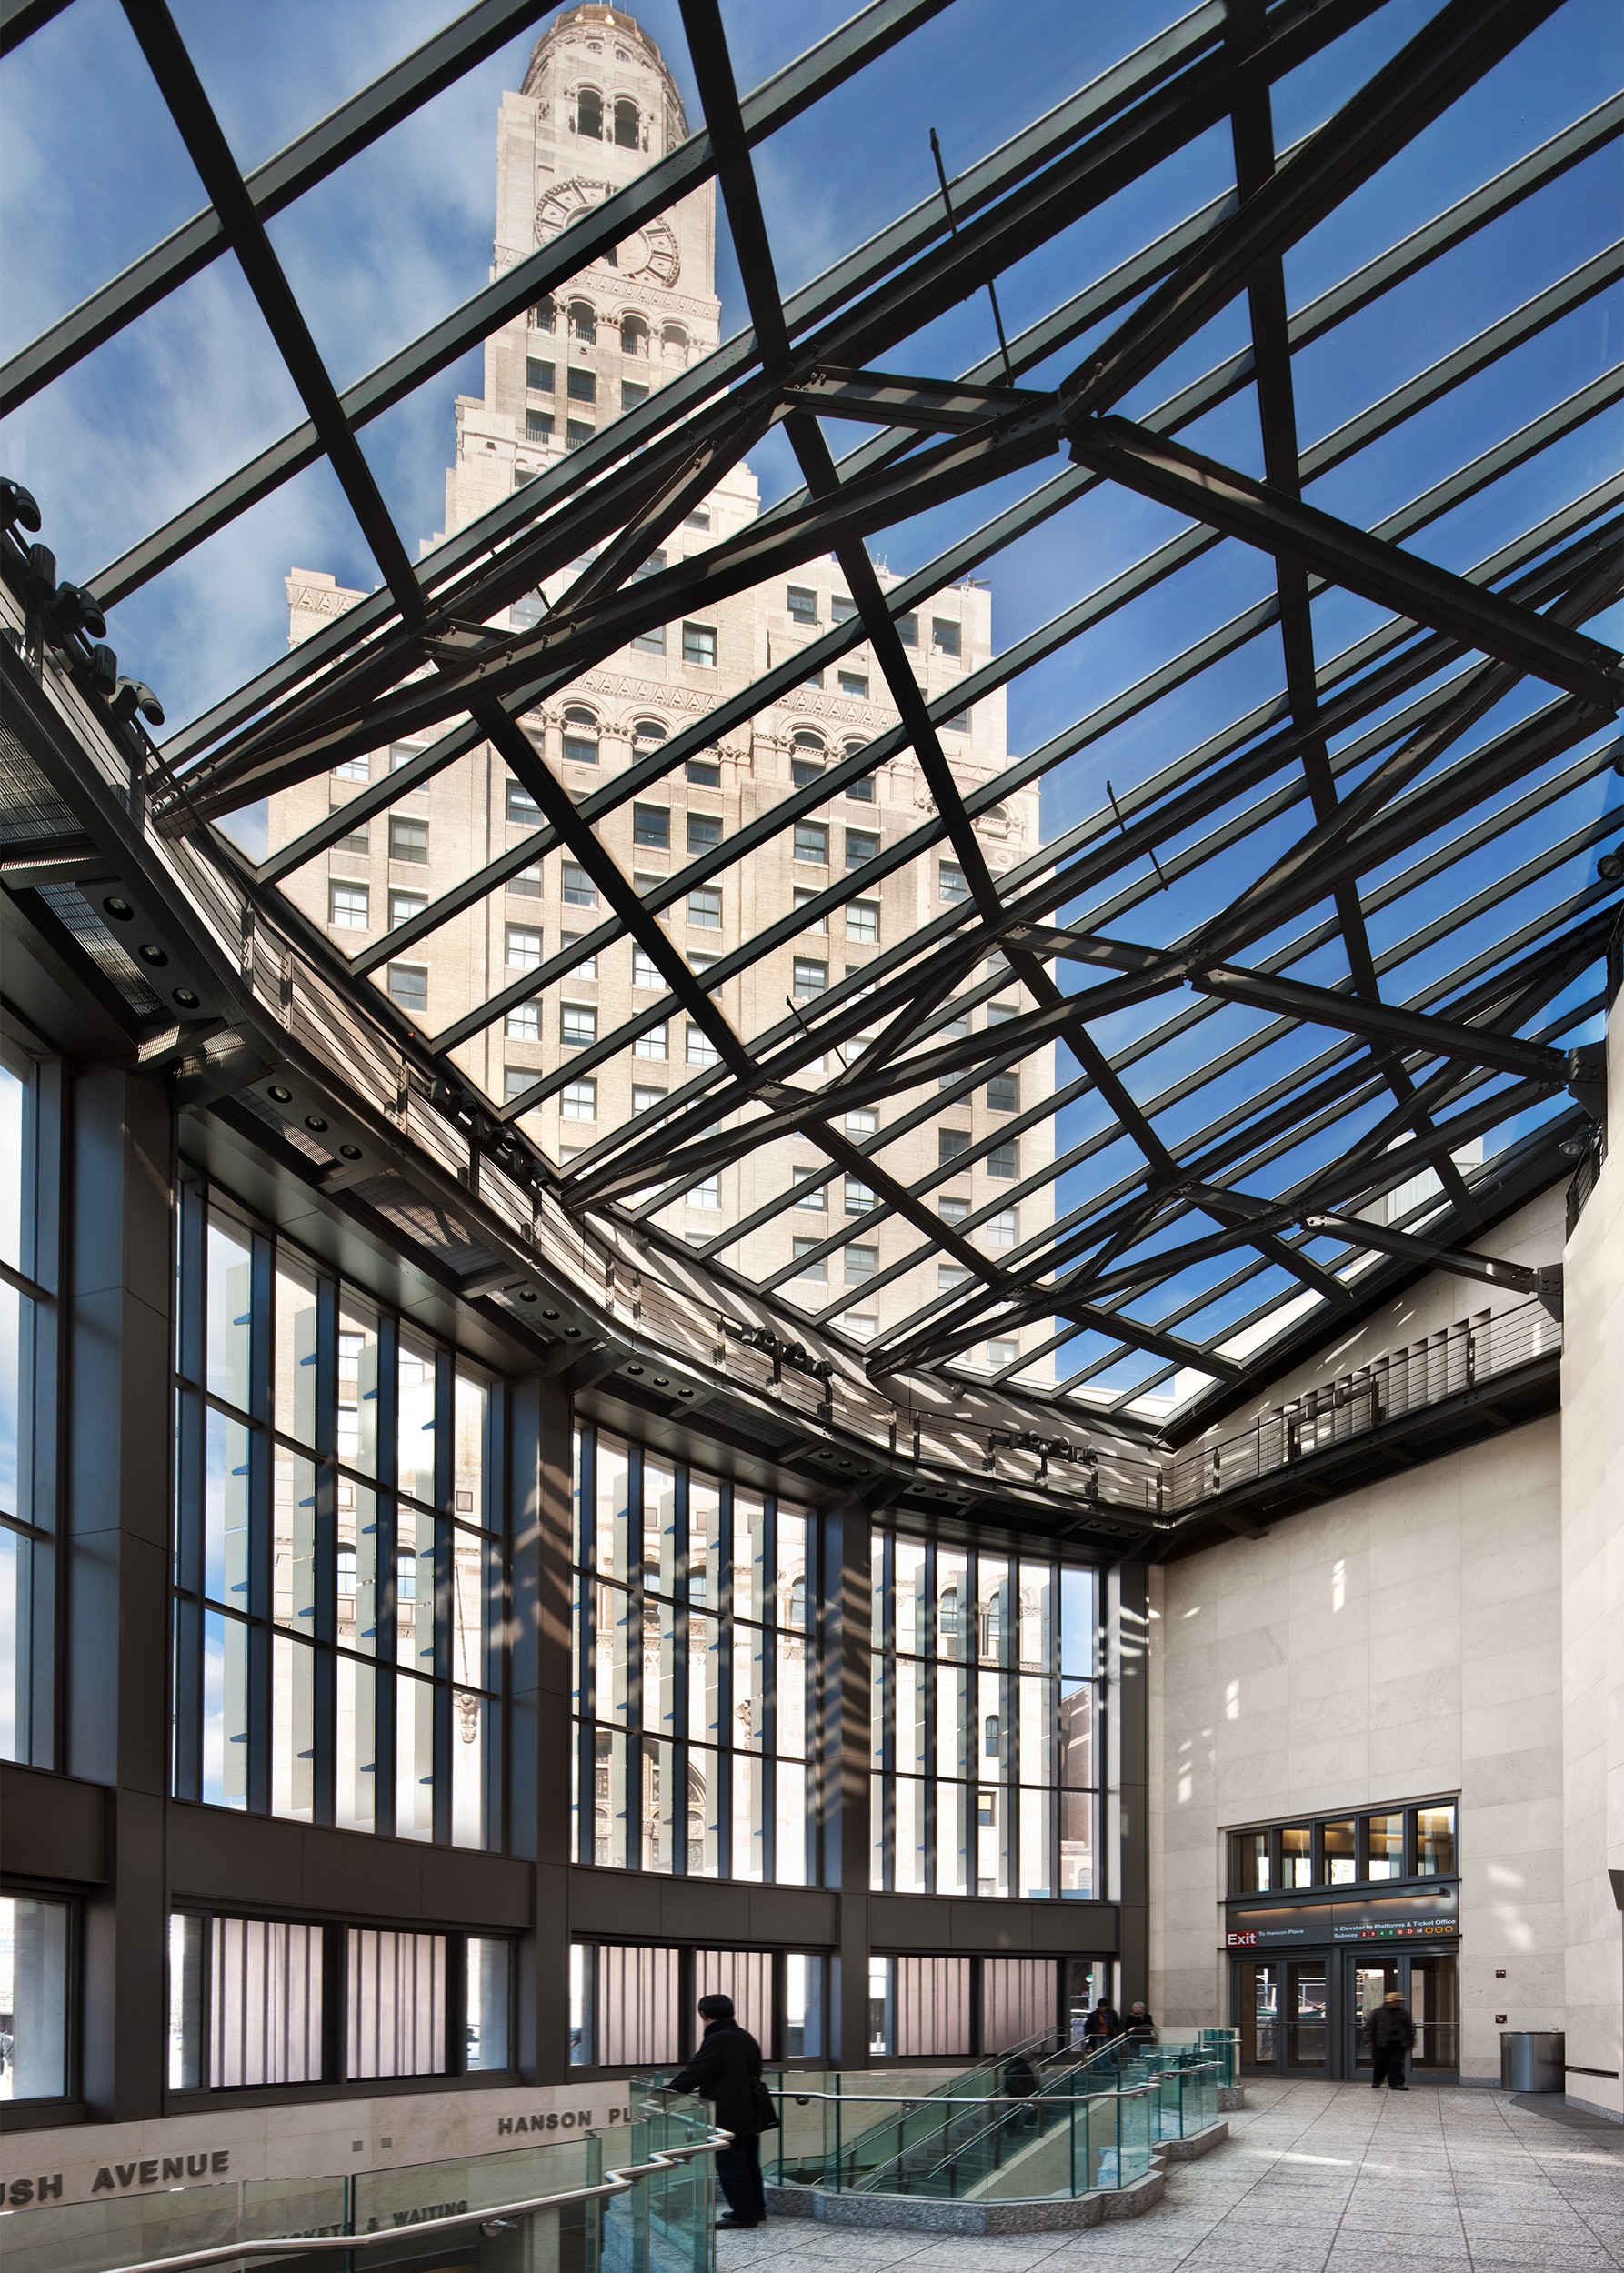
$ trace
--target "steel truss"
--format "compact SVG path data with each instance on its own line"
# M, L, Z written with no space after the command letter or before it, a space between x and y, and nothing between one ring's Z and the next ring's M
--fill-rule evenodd
M1597 1054L1579 1045L1611 919L1604 887L1570 872L1618 824L1594 809L1624 666L1587 627L1622 591L1619 481L1572 496L1461 570L1415 542L1617 406L1624 370L1591 375L1367 528L1304 494L1618 286L1624 250L1599 252L1321 436L1303 441L1293 364L1616 141L1624 107L1612 96L1298 308L1288 292L1286 256L1558 14L1559 0L1449 0L1294 148L1276 150L1272 90L1383 10L1378 0L1208 0L949 184L795 294L780 290L754 166L759 146L946 8L949 0L879 0L753 93L738 95L717 0L681 0L704 129L361 381L334 385L272 248L266 224L550 8L535 0L484 0L250 175L237 171L181 35L160 0L124 0L133 32L205 187L206 207L0 370L0 409L28 401L227 252L239 262L307 416L91 579L105 606L137 590L308 466L329 463L379 566L380 588L165 745L145 789L153 826L203 851L383 1025L400 1021L366 977L554 852L580 863L609 913L590 933L422 1044L440 1093L583 1222L611 1220L727 1292L747 1288L727 1251L792 1204L789 1189L694 1258L657 1218L694 1182L770 1144L816 1152L814 1189L855 1180L868 1203L767 1290L898 1221L917 1238L873 1284L942 1258L965 1276L858 1358L875 1379L957 1387L964 1352L1023 1323L1045 1322L1056 1386L1035 1380L1031 1348L990 1378L1018 1401L1142 1437L1158 1409L1178 1441L1423 1267L1526 1282L1476 1246L1496 1213L1560 1173L1579 1116L1601 1111ZM413 562L361 451L363 427L674 201L713 177L732 233L749 326L435 552ZM627 641L834 552L856 613L577 802L549 766L526 719ZM602 822L858 645L870 646L897 723L647 891L606 849ZM347 964L276 888L356 826L486 744L538 808L537 829ZM918 686L897 619L1112 485L1178 516L1178 532L931 703ZM1015 684L1228 546L1263 556L1265 594L981 785L962 785L940 738L947 716ZM925 328L1218 126L1230 135L1235 189L1191 212L959 375L907 367ZM906 836L697 974L671 938L665 913L903 751L917 760L934 810ZM990 866L980 825L993 806L1267 649L1278 687L1008 869ZM654 963L665 995L512 1101L472 1100L453 1053L589 956L628 939ZM742 1032L722 1001L729 982L896 872L942 851L959 866L967 896L764 1031ZM713 1061L565 1168L538 1156L521 1126L534 1106L679 1013L707 1038ZM387 742L431 734L430 745L251 873L208 824ZM999 1202L948 1222L941 1189L977 1157L1063 1115L1055 1158L1008 1190L1055 1203L1051 1220L1000 1253L980 1237ZM780 424L802 483L738 533L669 567L642 572L694 505ZM909 1182L886 1161L898 1137L1058 1047L1061 1076L972 1150ZM882 586L867 540L999 485L999 508L913 574ZM1119 406L1218 315L1244 302L1248 345L1131 418ZM1179 441L1180 429L1248 396L1257 406L1260 476ZM1355 644L1326 655L1313 604L1335 586L1386 612ZM1438 912L1426 892L1503 836L1516 866ZM592 556L533 630L489 628L515 599ZM1374 1219L1385 1196L1427 1174L1418 1226ZM35 0L5 11L7 49L58 11ZM844 1116L886 1104L893 1117L855 1139ZM1255 855L1238 889L1216 882L1238 847ZM1013 989L1022 1000L997 1024L974 1016ZM838 1299L816 1322L839 1341ZM837 460L829 434L866 434Z

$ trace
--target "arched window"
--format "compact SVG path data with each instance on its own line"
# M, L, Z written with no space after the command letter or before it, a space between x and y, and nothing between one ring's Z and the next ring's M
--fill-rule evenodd
M821 757L826 752L826 746L823 736L814 728L803 727L795 730L792 738L792 746L798 750L817 754Z
M563 756L568 761L596 765L598 760L599 740L598 722L591 710L581 706L571 706L565 710L563 719Z
M552 297L548 295L540 300L530 307L528 318L530 328L552 334L555 326L555 306Z
M645 718L635 722L632 727L632 743L634 756L645 755L660 746L667 737L667 729L659 721Z
M649 329L646 321L638 315L629 315L621 318L621 347L623 354L632 356L647 357L649 353Z
M1007 826L1008 817L1006 807L1000 804L994 804L986 808L979 818L991 825L999 826Z
M985 1717L983 1728L983 1745L985 1757L997 1759L999 1752L999 1720L997 1715L989 1715Z
M876 798L875 777L871 773L858 777L847 784L846 794L849 800L871 804ZM860 752L865 746L860 740L847 740L842 747L842 757L849 758Z
M604 117L602 95L597 90L584 87L577 90L576 114L576 132L586 138L603 140Z
M578 301L571 304L569 310L569 327L571 337L588 344L595 344L596 337L596 321L595 312L588 303Z
M627 96L616 99L613 114L614 128L613 139L617 145L634 149L640 146L641 138L639 112L637 103Z
M685 328L680 324L669 323L663 327L662 341L663 353L667 359L676 361L686 366L688 350L688 337Z

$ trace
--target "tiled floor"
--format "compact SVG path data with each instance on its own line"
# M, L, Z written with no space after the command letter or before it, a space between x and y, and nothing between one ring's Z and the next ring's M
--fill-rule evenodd
M753 2232L717 2235L717 2273L1571 2273L1624 2266L1624 2130L1569 2128L1499 2093L1475 2088L1374 2093L1368 2085L1248 2084L1248 2108L1229 2118L1232 2143L1195 2164L1172 2166L1164 2202L1145 2217L1067 2236L934 2239L777 2219Z

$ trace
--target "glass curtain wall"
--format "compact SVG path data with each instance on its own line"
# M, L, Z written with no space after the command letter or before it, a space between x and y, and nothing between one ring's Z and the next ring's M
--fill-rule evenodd
M362 1831L474 1847L500 1845L499 1388L456 1354L322 1269L194 1182L181 1191L175 1462L174 1786L179 1797Z
M573 1617L576 1737L574 1795L577 1859L611 1867L792 1885L808 1883L812 1803L807 1707L815 1692L807 1612L811 1527L805 1510L707 1475L592 1427L577 1435Z
M1098 1809L1096 1574L1046 1560L917 1540L880 1528L873 1533L871 1885L877 1889L991 1897L1088 1898L1094 1894Z
M52 1766L55 1441L58 1196L60 1187L58 1068L55 1061L38 1059L0 1033L0 1757Z

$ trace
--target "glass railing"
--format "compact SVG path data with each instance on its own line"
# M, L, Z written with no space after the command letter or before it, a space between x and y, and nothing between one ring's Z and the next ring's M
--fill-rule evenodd
M781 2115L780 2128L763 2140L764 2168L770 2182L847 2192L943 2199L1052 2198L1125 2187L1148 2174L1158 2144L1190 2136L1214 2122L1226 2065L1196 2047L1116 2046L1058 2064L1030 2090L931 2095L928 2127L907 2131L926 2111L902 2095L859 2090L867 2078L821 2077L818 2088L786 2088L767 2078ZM877 2159L875 2141L902 2143Z
M714 2156L727 2136L716 2130L701 2103L678 2099L637 2108L629 2132L614 2136L615 2167L606 2168L605 2140L596 2135L543 2147L338 2177L176 2187L161 2193L113 2202L49 2205L11 2215L4 2229L7 2273L199 2273L206 2268L251 2273L266 2265L303 2273L420 2273L454 2265L458 2273L518 2273L568 2267L575 2273L710 2273L715 2218Z

